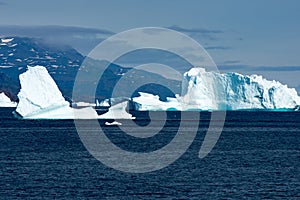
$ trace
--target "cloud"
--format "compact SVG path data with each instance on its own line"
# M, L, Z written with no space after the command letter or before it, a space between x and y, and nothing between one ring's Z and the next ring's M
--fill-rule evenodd
M217 67L221 70L229 71L227 70L233 70L238 71L236 70L245 71L257 71L257 72L261 71L284 72L288 72L295 71L293 72L300 71L300 66L258 66L240 65L221 65Z
M259 66L254 68L257 68L254 70L261 71L300 71L300 66L275 66L277 67L271 66L273 67L267 66Z
M114 33L108 30L103 29L89 28L69 26L58 26L54 25L48 26L29 26L7 25L0 25L0 36L15 36L37 38L41 38L50 43L57 44L63 44L71 46L75 48L83 54L87 54L98 44L106 38L114 34Z
M229 64L228 65L240 63L242 61L238 60L228 60L224 62L225 65Z
M223 46L206 46L208 47L203 47L207 50L228 50L233 49L231 47Z
M76 34L98 34L109 35L113 34L113 32L106 30L102 29L88 28L77 27L69 26L57 26L53 25L49 26L28 26L8 25L0 25L0 34L5 35L29 36L37 37L36 36L40 37L49 36L55 34L61 35Z
M193 37L198 37L203 38L210 41L214 41L218 40L218 35L223 34L224 34L224 31L220 30L211 29L199 28L185 28L175 25L168 27L167 28L180 32L185 33Z
M190 28L192 29L185 28L175 25L168 27L170 29L181 32L190 33L195 33L210 34L216 34L223 33L223 31L219 30L213 30L201 28Z
M222 71L248 71L248 68L250 68L250 66L242 65L218 65L218 69Z

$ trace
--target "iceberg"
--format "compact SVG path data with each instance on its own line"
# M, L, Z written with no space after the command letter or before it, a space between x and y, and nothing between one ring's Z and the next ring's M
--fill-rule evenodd
M97 101L96 99L96 106L103 107L110 107L110 99L105 99L99 103L98 99Z
M182 110L181 105L181 103L175 98L167 97L167 101L166 102L159 100L159 96L142 92L138 92L140 96L132 98L133 106L134 106L134 110L145 111L159 111L178 110Z
M176 98L167 98L167 102L160 101L158 96L145 93L139 93L141 96L133 98L133 105L136 110L160 111L173 110L187 111L198 110L212 111L215 110L295 110L299 109L300 102L300 98L294 88L288 88L288 86L274 80L270 81L263 78L262 76L256 75L245 76L237 73L226 73L208 72L203 68L193 68L183 74L182 89L182 96L176 95Z
M223 74L215 72L208 72L202 68L194 68L183 74L182 91L182 95L176 95L175 98L168 97L165 101L161 101L158 95L156 95L139 92L139 96L131 99L124 97L120 97L104 101L98 104L105 106L112 105L105 114L98 115L92 104L79 102L77 106L86 108L72 108L62 95L55 82L49 74L46 68L41 66L31 67L28 66L28 70L19 76L20 79L21 89L18 95L19 102L15 111L25 119L135 119L132 115L126 111L129 101L131 101L134 109L141 111L165 111L176 110L180 111L201 110L254 110L258 109L265 110L297 110L300 106L300 98L295 89L289 88L277 81L269 81L258 75L245 76L237 73L227 73ZM17 105L2 93L0 95L0 106L7 105Z
M122 123L115 121L111 122L112 123L108 122L105 122L105 125L108 126L121 126L122 124Z
M19 102L17 106L16 112L24 118L27 119L90 119L98 117L97 112L93 108L89 107L81 109L77 109L71 108L69 103L65 100L53 79L49 74L46 68L42 66L38 66L32 67L28 66L28 70L19 76L21 86L21 90L18 94Z
M10 100L11 99L7 96L6 96L4 92L1 92L0 95L0 107L16 107L17 105L17 103Z
M17 106L16 113L20 115L25 119L133 119L132 115L126 112L128 101L121 102L109 108L108 112L102 115L98 115L95 109L92 108L93 104L83 102L79 102L75 103L77 107L86 107L84 108L74 108L70 107L70 103L66 101L61 92L57 86L55 82L49 74L46 68L42 66L38 66L32 67L28 66L28 70L24 73L19 76L21 87L21 89L18 95L19 101Z
M118 103L114 105L109 108L108 112L107 112L103 114L98 117L100 119L136 119L131 114L126 111L126 109L128 105L128 101L124 101L120 103Z
M95 107L96 105L96 103L82 102L73 102L72 105L72 107L76 107L74 108L81 107Z
M207 72L202 68L193 68L183 75L183 87L182 96L180 100L186 110L192 109L207 110L238 110L261 109L275 110L296 109L300 103L300 99L295 88L288 88L288 87L275 80L271 81L264 79L262 76L256 75L245 76L237 73L227 73L223 74L215 72Z
M96 104L95 102L96 107L99 107L100 105L99 101L98 100L97 98L96 100Z

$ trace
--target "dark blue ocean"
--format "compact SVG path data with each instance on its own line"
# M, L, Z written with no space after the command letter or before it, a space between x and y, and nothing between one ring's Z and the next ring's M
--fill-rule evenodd
M158 171L138 174L121 172L106 166L94 158L85 148L78 135L73 120L22 120L13 118L11 114L12 110L1 108L0 116L0 199L141 199L152 199L156 198L173 199L300 199L300 112L227 112L225 126L218 142L211 152L203 159L198 159L198 153L209 123L210 113L201 113L201 120L196 138L185 154L172 164ZM141 152L160 148L171 140L178 127L178 120L169 120L159 136L145 141L128 139L118 127L113 126L103 127L107 136L117 145L127 150ZM145 119L136 121L143 126L149 122ZM199 120L192 120L188 123L198 124Z

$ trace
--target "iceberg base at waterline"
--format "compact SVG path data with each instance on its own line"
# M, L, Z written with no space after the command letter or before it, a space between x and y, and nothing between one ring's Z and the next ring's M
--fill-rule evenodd
M97 113L95 111L92 107L81 108L79 109L68 107L49 107L38 111L38 112L31 113L25 116L20 115L19 113L15 112L15 116L25 119L97 119L98 117Z

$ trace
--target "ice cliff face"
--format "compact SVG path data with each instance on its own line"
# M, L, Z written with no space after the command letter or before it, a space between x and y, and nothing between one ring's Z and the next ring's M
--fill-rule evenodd
M291 89L277 81L269 81L258 75L244 76L237 73L230 73L222 74L214 72L206 72L205 69L199 68L193 68L184 74L183 83L183 95L181 98L182 103L186 106L187 109L192 108L205 110L209 109L216 110L230 110L253 109L293 109L300 104L300 100L295 89Z
M126 112L127 101L115 105L110 108L108 112L104 114L99 116L95 110L90 106L94 106L93 104L78 102L77 105L78 107L82 106L86 108L79 109L71 108L68 102L65 100L56 84L52 78L49 74L46 68L41 66L36 66L34 67L28 67L28 70L24 73L20 75L20 79L21 89L18 95L19 99L19 103L17 107L16 112L26 119L131 119L133 118L130 114Z
M56 84L48 72L47 69L41 66L37 66L33 67L28 67L27 71L19 76L20 79L21 89L18 95L19 99L19 103L17 107L16 112L24 118L35 119L56 119L93 118L97 118L97 113L91 108L78 109L74 109L69 106L69 102L66 101L62 95Z
M5 93L1 92L3 93L0 93L0 107L16 107L17 105L17 103L16 102L12 102L9 97L6 96Z
M182 96L177 96L177 99L171 98L165 102L160 101L159 98L149 94L140 94L141 96L133 99L135 106L138 110L190 110L232 110L259 109L282 110L291 110L297 108L300 104L300 99L295 89L291 89L277 81L269 81L258 75L244 76L237 73L228 73L222 74L214 72L207 72L202 68L193 68L183 75Z
M61 93L56 84L45 68L41 66L36 66L34 67L28 67L27 71L19 76L21 87L21 89L18 95L19 99L19 103L16 110L20 115L25 116L39 112L48 109L56 109L64 107L69 107L69 103L65 100Z

